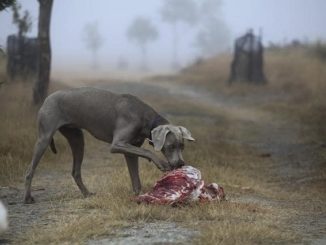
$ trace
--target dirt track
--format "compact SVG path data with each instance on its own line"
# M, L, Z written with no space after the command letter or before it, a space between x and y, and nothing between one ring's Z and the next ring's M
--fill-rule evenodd
M118 83L102 86L116 92L125 93L133 93L141 96L147 93L157 93L161 95L165 93L173 94L176 96L183 96L194 100L220 111L225 112L231 119L242 121L244 131L253 130L254 139L238 139L256 148L263 153L263 157L273 157L275 165L271 166L266 166L266 170L271 171L271 174L275 175L275 184L279 185L290 193L295 189L310 182L320 182L326 184L325 178L319 171L324 163L322 158L319 158L318 152L322 151L324 146L319 143L310 143L302 142L301 137L304 131L301 125L288 119L257 108L254 104L260 104L265 98L252 96L249 100L237 99L229 99L222 94L216 95L200 89L185 85L176 85L170 82L157 84L149 83L134 84L136 83L127 83L122 86ZM318 211L318 205L324 205L317 202L317 209L312 211L312 204L306 201L281 203L255 196L247 196L241 197L236 201L253 202L257 202L263 205L276 205L287 206L301 211L290 226L290 229L299 230L303 236L305 241L320 244L326 243L326 213ZM277 100L279 98L276 94L274 98L270 97L269 101ZM326 193L319 193L322 195L326 195Z
M96 85L118 92L127 93L132 93L141 97L149 93L159 96L163 96L167 93L193 100L223 112L231 119L240 121L244 131L251 131L253 136L245 139L241 138L237 139L256 148L262 153L262 157L269 157L273 159L273 164L266 167L266 172L274 177L272 185L282 186L290 195L293 190L315 182L325 184L325 179L319 173L321 163L318 152L325 150L319 143L309 143L301 141L301 136L304 129L297 123L252 106L261 99L253 97L248 101L229 99L222 95L215 95L186 86L176 86L169 83L156 84L147 82L137 83L116 82L108 84L104 83ZM68 170L65 174L55 172L50 174L39 172L37 178L37 184L34 188L35 196L38 201L35 205L21 205L22 191L22 186L4 188L0 189L0 198L8 205L10 216L10 231L6 233L2 241L6 243L14 239L17 235L22 234L34 223L47 225L52 222L47 214L55 212L77 212L73 210L65 210L65 204L52 201L53 198L65 194L60 183L71 177ZM235 197L229 201L246 202L257 202L263 205L277 206L278 205L298 210L296 217L289 224L288 229L299 230L302 235L303 241L314 244L326 244L326 215L320 206L325 204L313 202L314 200L298 202L281 202L249 194ZM165 230L169 230L170 239L165 242L172 243L185 242L195 235L197 231L191 231L177 227L172 223L163 223L161 224L148 224L153 228L149 230L146 224L141 227L132 227L128 230L121 230L121 236L115 242L121 244L130 244L130 237L141 239L148 244L158 242L156 234ZM85 172L93 173L96 163L94 158L85 159ZM89 244L106 244L107 240L89 241ZM74 198L81 198L72 186L71 191ZM60 182L56 187L52 185L54 179ZM104 154L105 149L99 149L100 153ZM307 188L302 188L303 193Z

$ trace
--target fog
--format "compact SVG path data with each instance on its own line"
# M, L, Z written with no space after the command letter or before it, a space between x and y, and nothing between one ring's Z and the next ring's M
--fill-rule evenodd
M170 24L163 21L160 12L164 1L158 1L145 0L141 1L85 0L55 0L52 11L51 38L53 65L53 70L69 70L72 64L79 69L89 69L92 53L87 49L82 39L83 31L86 23L97 22L99 31L103 40L103 44L99 50L98 55L99 70L116 70L118 60L122 58L129 62L129 69L135 69L139 67L141 52L135 44L129 41L126 35L127 29L135 18L139 16L148 18L157 29L159 33L158 39L148 43L147 57L152 70L168 70L171 64L173 48L173 32ZM243 33L249 28L253 28L257 34L260 28L263 33L263 41L266 45L270 42L283 43L295 39L306 41L322 40L326 39L326 30L324 26L326 19L325 11L326 7L326 0L252 0L248 1L226 0L216 9L216 16L225 26L221 41L215 44L221 47L217 52L228 51L232 50L232 40ZM178 39L178 61L182 67L198 57L204 55L196 45L195 38L200 28L199 24L192 26L181 23L178 27L179 34ZM0 45L5 47L7 35L18 32L12 22L12 14L10 9L0 12ZM23 8L30 11L33 21L33 29L27 36L36 36L37 30L38 4L37 0L19 0ZM214 0L218 3L222 1Z

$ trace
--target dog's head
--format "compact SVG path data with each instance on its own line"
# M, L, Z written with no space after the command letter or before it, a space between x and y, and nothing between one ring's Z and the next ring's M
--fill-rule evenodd
M151 131L152 142L156 151L161 151L168 161L172 168L180 167L184 165L184 161L182 156L182 152L184 148L184 140L194 141L196 139L192 138L190 131L185 128L181 126L167 125L160 125Z

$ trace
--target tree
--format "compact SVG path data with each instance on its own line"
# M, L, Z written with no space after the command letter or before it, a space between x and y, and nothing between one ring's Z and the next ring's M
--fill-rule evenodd
M38 67L38 77L35 83L33 90L33 100L34 104L41 104L44 100L47 95L50 78L51 64L51 57L50 34L50 25L52 8L53 4L53 0L38 0L39 4L39 8L38 31L38 42L39 46L38 53L39 58Z
M229 31L226 25L218 19L211 19L211 21L201 28L201 29L198 33L196 39L195 44L199 49L202 55L205 56L210 56L215 55L221 52L221 51L225 51L228 48L230 39L229 38Z
M141 68L144 70L148 69L147 68L147 47L148 43L153 41L157 39L158 37L158 32L154 25L153 25L149 19L141 17L138 17L132 22L127 31L127 36L129 40L135 42L138 47L140 48L142 55L142 63Z
M256 36L251 28L249 29L246 34L236 39L235 43L234 56L231 64L230 75L228 82L230 84L237 82L244 82L256 84L263 84L268 83L264 74L264 48L261 40L261 36Z
M230 39L229 28L223 20L221 11L222 1L220 0L203 0L200 5L199 10L201 18L200 20L199 29L195 42L195 44L200 51L202 55L207 56L215 55L222 51L226 50L229 45Z
M13 15L13 23L17 26L18 30L18 37L21 39L23 37L31 30L32 26L32 19L30 14L26 9L24 12L23 16L21 16L21 4L17 3L16 3L12 5Z
M90 66L94 69L97 69L98 67L97 56L98 58L98 50L102 47L103 43L103 39L99 31L98 24L97 22L92 22L86 24L83 31L83 39L87 48L92 52L93 58L92 65Z
M26 9L23 13L22 6L18 3L14 3L11 8L13 13L12 18L13 24L17 26L18 31L17 35L11 35L7 37L7 72L8 78L13 79L18 75L21 76L30 75L32 70L32 69L28 69L34 67L33 70L35 75L36 67L35 65L36 63L36 54L37 46L35 42L33 48L31 45L31 39L26 37L26 34L31 30L32 24L32 19L30 14ZM30 59L32 56L34 59Z
M221 8L223 4L223 1L221 0L200 0L199 3L199 13L201 17L201 19L210 18L216 16L220 16L221 14Z
M16 0L1 0L0 3L0 11L1 11L15 4Z
M164 21L172 25L173 39L173 48L172 67L176 69L179 65L178 60L178 26L181 22L192 26L197 23L198 18L197 3L192 0L164 0L164 4L161 9L161 14L163 21Z

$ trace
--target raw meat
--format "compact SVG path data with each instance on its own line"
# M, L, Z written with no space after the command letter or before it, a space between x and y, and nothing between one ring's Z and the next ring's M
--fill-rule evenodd
M134 199L139 203L156 204L169 204L167 205L183 204L195 201L199 201L201 202L217 200L218 201L225 199L225 194L223 189L224 188L215 183L212 183L206 186L204 182L201 178L201 174L199 170L191 166L183 166L182 168L176 169L164 175L155 185L152 191L138 196Z

